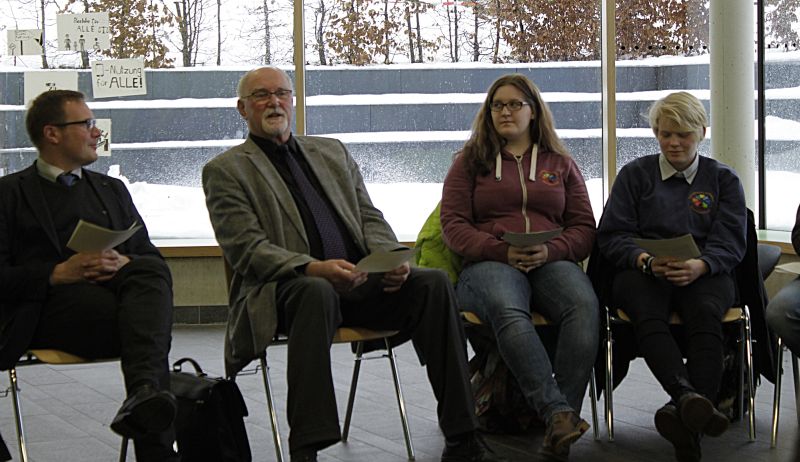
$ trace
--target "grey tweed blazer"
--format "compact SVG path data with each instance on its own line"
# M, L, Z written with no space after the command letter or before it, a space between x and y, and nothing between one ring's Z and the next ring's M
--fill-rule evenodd
M225 344L226 376L233 376L264 351L275 335L277 322L276 301L277 281L301 276L294 268L315 260L309 254L309 245L300 214L288 189L277 171L262 150L248 137L245 142L217 156L203 167L202 178L207 207L217 240L234 271L229 297L229 313ZM380 211L374 207L368 195L359 168L340 141L328 138L296 136L297 143L323 188L360 250L365 254L380 250L390 250L402 247Z

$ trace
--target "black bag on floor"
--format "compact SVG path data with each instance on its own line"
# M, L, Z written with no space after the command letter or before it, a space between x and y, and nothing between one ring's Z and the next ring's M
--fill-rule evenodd
M207 376L196 361L190 358L182 358L174 363L171 375L171 389L178 401L178 410L175 425L179 453L183 462L208 461L233 462L251 462L252 458L243 418L248 415L247 409L241 392L234 381L221 378L212 378ZM194 369L193 373L181 371L183 363L190 363Z

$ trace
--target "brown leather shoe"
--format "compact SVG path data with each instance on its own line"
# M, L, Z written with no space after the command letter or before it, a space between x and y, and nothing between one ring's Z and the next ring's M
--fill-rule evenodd
M582 436L590 427L589 424L573 411L565 411L554 414L550 419L548 423L542 447L539 452L544 455L556 460L567 460L569 452L569 446Z

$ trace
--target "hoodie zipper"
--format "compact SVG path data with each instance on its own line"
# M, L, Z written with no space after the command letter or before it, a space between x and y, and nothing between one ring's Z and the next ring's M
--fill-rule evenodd
M525 223L525 233L530 233L530 222L529 218L527 214L527 190L525 182L525 177L522 164L523 156L513 156L517 163L518 175L522 192L522 200L521 213L524 219Z

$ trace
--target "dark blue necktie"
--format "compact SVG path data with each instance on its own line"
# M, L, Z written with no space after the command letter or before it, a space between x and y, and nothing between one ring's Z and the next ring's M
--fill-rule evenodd
M311 212L322 242L324 259L347 259L347 254L343 238L336 224L334 213L312 184L295 158L284 144L278 147L278 153L285 156L290 171L303 197Z
M57 181L61 184L70 187L79 179L74 173L66 172L61 174L57 177Z

